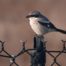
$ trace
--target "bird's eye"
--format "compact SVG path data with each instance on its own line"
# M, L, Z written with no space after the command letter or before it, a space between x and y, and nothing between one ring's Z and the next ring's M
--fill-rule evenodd
M41 17L38 15L34 15L34 17Z

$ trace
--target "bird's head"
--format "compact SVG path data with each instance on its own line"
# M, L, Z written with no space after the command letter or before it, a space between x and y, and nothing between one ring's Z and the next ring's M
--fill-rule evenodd
M26 18L31 19L37 19L43 17L43 15L38 11L32 11L34 12L30 12L26 17Z

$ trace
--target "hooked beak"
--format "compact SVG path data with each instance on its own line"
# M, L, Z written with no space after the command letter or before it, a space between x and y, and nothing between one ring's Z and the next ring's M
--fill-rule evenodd
M29 18L33 16L34 15L27 15L26 18Z

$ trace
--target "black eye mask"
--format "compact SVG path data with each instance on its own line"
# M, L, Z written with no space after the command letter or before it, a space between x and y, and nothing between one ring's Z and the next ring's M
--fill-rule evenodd
M41 17L38 15L30 15L26 16L26 18L35 17Z

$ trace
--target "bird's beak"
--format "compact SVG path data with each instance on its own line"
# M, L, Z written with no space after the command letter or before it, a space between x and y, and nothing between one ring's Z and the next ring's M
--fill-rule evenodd
M33 15L27 15L26 18L28 18L32 16Z

